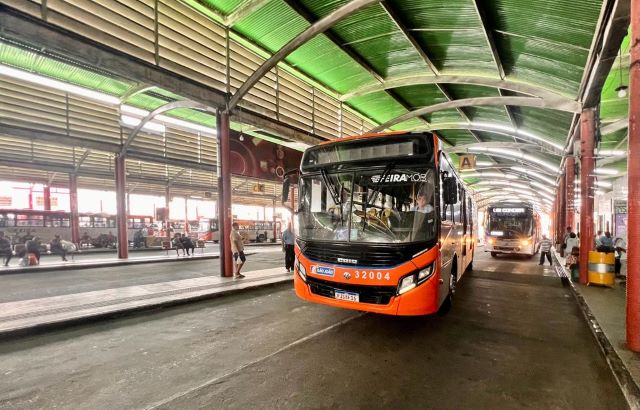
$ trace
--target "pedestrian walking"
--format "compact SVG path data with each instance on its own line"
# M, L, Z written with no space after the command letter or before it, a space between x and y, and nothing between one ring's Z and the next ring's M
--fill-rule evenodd
M552 243L550 239L548 239L547 235L543 235L543 237L540 243L540 253L541 253L539 266L540 265L544 265L544 261L545 255L551 266L552 265L553 265L551 257L551 251Z
M232 229L230 235L231 246L235 265L235 269L234 276L239 279L246 277L240 273L241 269L246 261L246 257L244 253L244 244L241 236L239 232L239 227L238 223L232 223Z
M291 223L288 223L286 230L283 232L282 237L283 249L285 253L285 266L288 273L294 270L295 252L294 254L295 236L292 231L291 227Z
M0 231L0 258L2 258L3 264L6 268L11 260L13 255L11 243L4 235L4 232Z

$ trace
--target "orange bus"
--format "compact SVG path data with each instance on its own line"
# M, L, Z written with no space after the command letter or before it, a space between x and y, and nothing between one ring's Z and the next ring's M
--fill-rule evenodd
M345 138L306 149L300 166L298 186L299 191L295 223L296 235L294 281L296 294L304 300L344 308L394 315L422 315L448 311L458 282L466 270L471 268L475 249L476 206L434 134L425 132L382 134ZM292 176L289 172L283 183L283 203L287 203Z

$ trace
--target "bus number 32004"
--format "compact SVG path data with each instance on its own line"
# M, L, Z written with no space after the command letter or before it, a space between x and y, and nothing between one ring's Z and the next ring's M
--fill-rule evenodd
M356 279L373 280L380 280L384 279L386 280L390 280L390 276L389 272L384 273L382 272L364 271L360 271L356 270L354 273Z

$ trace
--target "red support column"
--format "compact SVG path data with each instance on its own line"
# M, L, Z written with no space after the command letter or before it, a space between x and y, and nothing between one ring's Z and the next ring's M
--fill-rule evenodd
M273 214L272 212L273 230L273 241L276 242L277 242L278 236L277 237L276 218L276 201L274 198L272 206Z
M640 179L640 0L631 0L631 23L629 97L629 124L628 147L628 222L627 243L628 255L627 259L626 314L626 329L627 345L630 350L640 353L640 201L640 187L638 183Z
M589 251L593 249L594 243L593 219L594 205L594 180L593 176L594 170L595 119L595 110L591 109L583 109L581 116L581 159L580 176L581 191L580 196L581 200L580 213L580 258L579 262L580 272L580 283L587 284L588 280L588 265Z
M566 209L565 220L566 224L562 228L562 232L566 232L566 227L571 227L573 231L575 227L575 160L573 156L568 156L566 159L565 179L566 193Z
M565 184L566 180L563 174L559 179L558 192L558 198L557 205L558 203L557 214L557 224L556 228L557 241L562 243L566 226L565 221L566 211L565 213L566 203L565 199L566 195Z
M50 211L51 209L51 190L50 186L44 186L43 197L44 195L44 210L46 211Z
M77 175L73 174L69 174L69 189L70 213L71 243L79 244L80 240L79 225L78 196L77 191Z
M171 200L170 191L170 187L168 186L166 187L165 196L165 210L166 208L165 217L165 228L166 236L167 236L169 240L173 237L172 232L170 221L170 198Z
M115 159L115 176L116 194L117 224L118 254L118 258L123 259L128 259L128 215L127 204L126 181L126 161L124 156L117 155Z
M221 276L226 277L232 277L234 272L230 239L230 234L232 222L231 197L230 144L230 133L229 114L218 110L216 115L217 125L218 151L218 208L220 256L220 268Z

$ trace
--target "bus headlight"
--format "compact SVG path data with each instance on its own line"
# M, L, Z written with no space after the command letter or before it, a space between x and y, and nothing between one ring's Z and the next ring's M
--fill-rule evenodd
M400 295L416 287L417 285L416 274L412 274L403 278L400 283L398 289L398 295Z
M417 272L407 276L401 279L398 288L398 296L414 288L424 282L431 277L434 271L434 265L432 264Z
M296 264L294 265L299 275L304 282L306 282L306 269L296 258Z
M417 280L418 284L421 283L427 279L432 276L433 270L433 264L432 264L419 271Z
M495 239L493 238L488 238L487 242L492 245L495 243Z
M526 239L524 240L522 240L521 243L523 246L527 246L530 245L530 240Z

